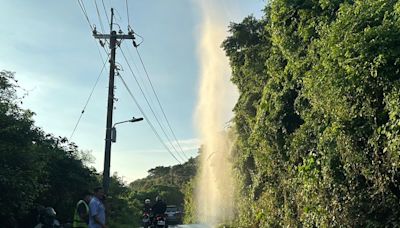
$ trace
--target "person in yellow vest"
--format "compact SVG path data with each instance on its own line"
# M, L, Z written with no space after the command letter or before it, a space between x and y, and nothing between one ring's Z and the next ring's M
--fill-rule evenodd
M87 192L83 194L83 199L77 202L75 211L74 218L72 226L74 228L88 228L89 218L89 207L88 205L92 197L91 193L89 192Z

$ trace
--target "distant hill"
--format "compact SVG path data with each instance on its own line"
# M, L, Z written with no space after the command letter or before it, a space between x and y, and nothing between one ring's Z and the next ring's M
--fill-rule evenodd
M148 176L142 179L135 180L129 184L129 187L132 191L132 197L139 200L142 204L146 198L151 199L152 203L155 200L156 196L161 196L165 200L167 204L172 204L180 206L183 206L184 199L183 188L196 174L197 166L197 158L190 158L188 161L182 164L168 167L160 166L148 170Z

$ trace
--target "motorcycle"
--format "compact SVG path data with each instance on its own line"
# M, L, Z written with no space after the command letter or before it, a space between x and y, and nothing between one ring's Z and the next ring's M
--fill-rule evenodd
M154 221L153 224L155 228L167 228L168 226L166 222L166 216L164 215L157 215L154 217Z
M148 212L145 212L144 211L142 220L143 228L147 228L151 226L151 222L150 215Z

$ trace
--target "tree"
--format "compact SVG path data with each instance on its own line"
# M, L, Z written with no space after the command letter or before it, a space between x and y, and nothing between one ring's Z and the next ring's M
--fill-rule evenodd
M14 77L14 73L7 71L0 71L0 153L2 158L0 161L0 186L3 192L0 202L0 216L2 221L21 219L21 216L27 214L38 196L45 188L42 182L44 173L43 168L45 163L36 158L35 153L39 152L39 147L36 143L41 137L40 132L33 129L33 121L31 120L32 112L20 109L17 104L21 101L16 95L17 83Z
M231 34L223 44L232 66L232 82L238 86L240 94L235 110L234 120L237 136L234 158L239 184L237 211L237 223L244 227L311 226L394 226L399 224L398 218L399 210L398 202L400 194L399 181L399 130L398 126L399 82L399 1L345 0L330 1L320 0L274 0L266 5L264 18L257 20L249 16L240 23L229 26Z
M187 162L169 167L165 167L161 166L153 168L148 171L149 175L145 178L133 181L129 185L130 193L128 198L130 203L134 204L137 211L141 212L144 207L144 203L145 199L150 199L154 203L156 197L159 196L169 205L175 205L180 209L183 205L186 209L189 205L186 205L186 198L193 198L192 192L186 191L188 183L192 182L197 170L197 158L190 158ZM137 220L140 221L142 215L138 214Z
M23 97L17 97L18 85L13 73L8 71L0 71L0 153L1 157L0 164L0 187L4 193L0 199L0 226L13 227L19 225L31 228L37 222L34 214L38 205L55 207L58 217L62 221L71 221L75 204L82 193L97 184L95 171L88 168L84 165L78 156L78 148L62 137L56 137L43 131L35 126L32 117L34 113L29 110L25 110L19 107Z

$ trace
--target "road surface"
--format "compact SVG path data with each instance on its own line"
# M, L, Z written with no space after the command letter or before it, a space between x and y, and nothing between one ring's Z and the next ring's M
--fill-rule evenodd
M209 228L208 226L199 224L190 224L188 225L170 225L167 227L172 228Z
M189 224L185 225L169 225L168 228L209 228L208 226L199 224Z

